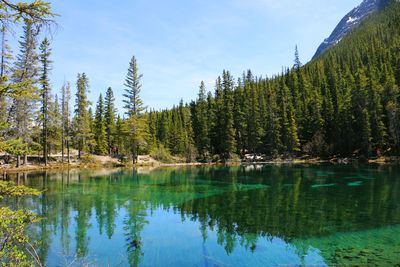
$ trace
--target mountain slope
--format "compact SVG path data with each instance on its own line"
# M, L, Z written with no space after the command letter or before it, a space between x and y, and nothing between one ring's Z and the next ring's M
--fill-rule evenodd
M364 0L359 6L355 8L351 11L341 20L332 33L328 38L324 40L318 48L313 58L314 58L331 46L336 44L352 29L358 25L366 18L370 15L384 6L390 1L388 0Z

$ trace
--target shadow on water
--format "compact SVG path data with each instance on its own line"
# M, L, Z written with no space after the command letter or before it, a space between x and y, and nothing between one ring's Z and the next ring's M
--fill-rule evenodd
M141 171L108 170L96 171L67 171L58 173L20 174L5 177L16 182L45 191L40 197L3 199L1 204L16 208L25 208L33 210L43 219L28 230L32 239L40 241L39 257L50 265L56 265L74 258L91 257L99 265L118 264L134 266L141 265L195 265L202 266L290 264L380 264L399 264L400 260L396 248L400 248L400 178L400 168L396 166L366 166L302 165L250 165L246 166L226 167L209 166L205 167L165 168Z

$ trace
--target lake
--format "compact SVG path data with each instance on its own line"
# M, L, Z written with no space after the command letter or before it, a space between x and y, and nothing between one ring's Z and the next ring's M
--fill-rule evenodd
M400 167L395 165L302 165L268 165L173 167L152 169L144 168L133 170L67 171L56 173L20 174L9 177L19 183L45 191L41 196L2 200L2 205L33 210L43 219L28 230L31 238L40 242L37 246L40 257L48 266L64 266L73 262L106 266L261 266L314 264L318 266L335 265L370 265L393 266L400 264Z

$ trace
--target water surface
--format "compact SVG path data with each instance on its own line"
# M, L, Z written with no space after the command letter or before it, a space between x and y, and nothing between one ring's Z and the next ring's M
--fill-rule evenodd
M311 264L320 266L333 265L371 265L392 266L400 264L400 168L396 166L285 165L281 166L263 165L229 167L190 167L129 170L73 171L51 174L41 173L10 177L19 183L45 191L41 196L3 200L1 204L34 210L43 219L28 230L32 239L40 241L39 256L49 266L63 266L74 261L106 266L262 266Z

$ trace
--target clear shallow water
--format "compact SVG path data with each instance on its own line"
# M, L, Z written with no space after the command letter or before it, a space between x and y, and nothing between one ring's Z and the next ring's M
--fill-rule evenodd
M75 260L102 266L227 266L260 266L312 264L321 266L330 265L369 265L392 266L400 264L400 166L378 166L288 165L279 166L263 165L254 166L163 168L153 170L141 169L134 171L111 170L19 175L11 178L22 184L46 191L40 197L15 198L2 201L1 205L34 210L44 219L29 229L32 238L41 242L39 246L39 256L49 266L62 266Z

